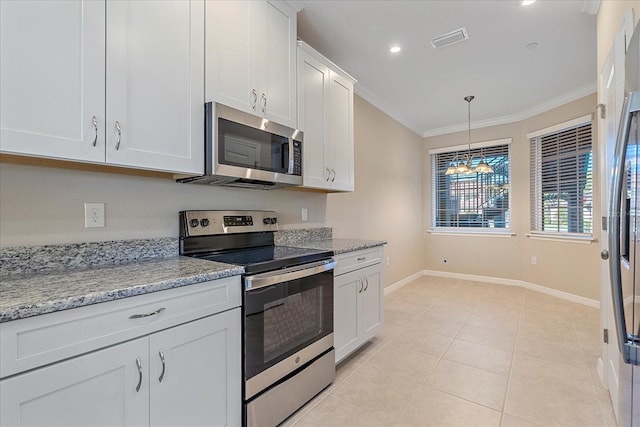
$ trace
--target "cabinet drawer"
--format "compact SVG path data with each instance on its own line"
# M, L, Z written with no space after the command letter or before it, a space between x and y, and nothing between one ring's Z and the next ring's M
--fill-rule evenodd
M382 262L383 254L383 247L377 247L375 248L362 250L334 256L334 258L338 263L334 271L334 275L337 276L352 271Z
M0 324L0 378L1 378L128 340L236 307L241 306L241 289L240 276L217 280L83 307L7 322Z

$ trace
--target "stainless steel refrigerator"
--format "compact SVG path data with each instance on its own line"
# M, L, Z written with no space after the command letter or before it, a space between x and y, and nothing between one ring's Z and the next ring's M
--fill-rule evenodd
M609 237L611 288L618 347L620 352L619 373L619 426L640 427L640 29L638 24L629 44L625 61L625 96L616 143L614 165L611 182L610 209L611 227Z

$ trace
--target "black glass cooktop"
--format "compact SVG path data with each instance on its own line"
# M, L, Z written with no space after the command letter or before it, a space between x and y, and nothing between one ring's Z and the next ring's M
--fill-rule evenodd
M245 274L256 274L262 272L279 269L322 260L331 257L334 253L331 251L283 246L264 246L262 247L250 248L198 254L193 256L197 258L238 265L242 265L245 269Z

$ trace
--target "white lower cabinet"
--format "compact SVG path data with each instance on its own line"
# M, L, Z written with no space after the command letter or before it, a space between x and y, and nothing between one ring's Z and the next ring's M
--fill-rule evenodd
M241 318L239 277L234 277L152 294L9 322L1 324L6 346L0 348L2 358L8 361L12 355L9 343L16 342L17 356L28 354L36 345L27 336L46 331L63 341L73 328L90 329L96 335L104 333L133 339L115 341L111 345L49 363L5 377L0 380L0 426L241 426ZM131 321L129 329L119 327L117 318L132 319L131 313L149 313ZM109 332L102 331L94 322L96 317L108 322ZM48 352L52 354L58 351L54 345L47 344ZM212 307L223 307L220 312L212 314ZM182 319L177 326L170 319ZM156 306L163 309L152 311Z
M137 356L143 368L148 367L148 340L144 338L115 346L0 381L0 425L9 427L20 426L138 426L148 424L149 410L149 388L147 383L136 393L136 385L139 379L136 363Z
M338 262L335 272L334 285L334 345L336 353L336 364L376 335L383 325L384 294L382 256L382 248L376 248L372 250L364 250L334 257Z
M150 426L239 426L241 422L241 354L240 307L236 309L164 331L150 336L150 383Z

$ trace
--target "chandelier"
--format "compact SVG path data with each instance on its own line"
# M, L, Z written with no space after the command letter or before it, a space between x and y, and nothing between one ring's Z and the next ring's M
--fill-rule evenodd
M480 163L474 168L472 168L472 164L473 154L471 154L471 123L470 106L471 102L474 98L474 96L467 96L463 99L468 103L468 151L462 156L462 160L459 160L457 153L445 173L445 175L481 173L494 173L493 169L487 163L484 156L484 151L482 148Z

